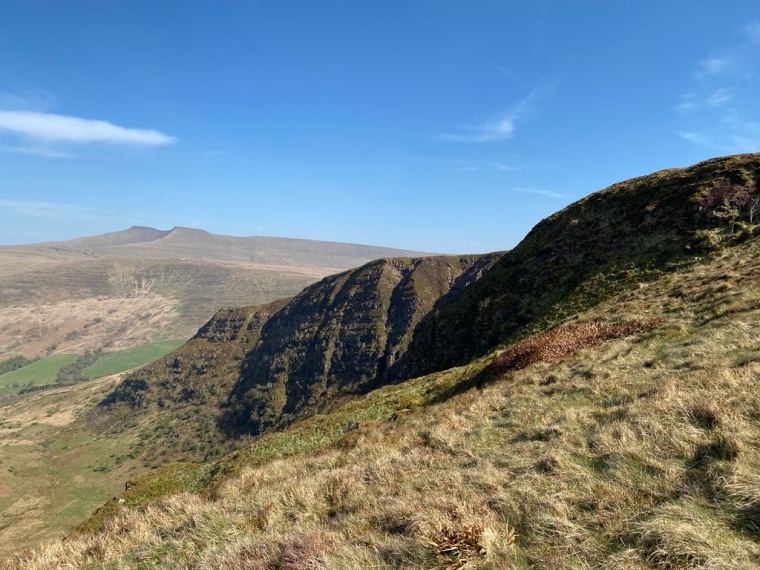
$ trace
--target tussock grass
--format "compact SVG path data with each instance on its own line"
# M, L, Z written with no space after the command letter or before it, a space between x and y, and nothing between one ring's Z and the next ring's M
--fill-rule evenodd
M489 360L373 392L368 398L266 438L211 467L200 492L175 491L140 504L122 505L97 533L83 534L20 554L0 566L5 569L95 568L325 568L486 569L569 568L586 569L757 568L760 564L760 408L757 385L760 363L754 356L760 324L760 243L751 241L741 250L728 250L701 264L634 289L579 316L584 323L664 320L652 330L590 346L581 343L561 359L539 358L477 384L471 380L487 369ZM358 428L343 434L341 426L358 417ZM729 288L711 286L730 271ZM455 391L457 385L477 387Z

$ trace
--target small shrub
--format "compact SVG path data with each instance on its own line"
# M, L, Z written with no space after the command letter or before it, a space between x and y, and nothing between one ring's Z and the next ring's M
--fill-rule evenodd
M486 556L486 550L483 540L484 528L480 526L469 526L458 528L444 526L436 532L433 536L425 540L436 549L439 567L448 570L455 570L469 567ZM510 540L514 540L513 535Z

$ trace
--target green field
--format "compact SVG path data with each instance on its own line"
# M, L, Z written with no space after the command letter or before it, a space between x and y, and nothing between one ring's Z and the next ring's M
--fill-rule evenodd
M16 392L30 383L37 385L42 384L49 384L55 382L58 371L64 365L69 364L77 360L78 355L72 354L64 354L62 355L54 355L41 359L19 369L0 375L0 394L12 392Z
M185 340L171 340L148 344L134 349L106 353L101 356L96 363L84 369L82 374L88 379L93 379L143 366L152 362L184 344Z

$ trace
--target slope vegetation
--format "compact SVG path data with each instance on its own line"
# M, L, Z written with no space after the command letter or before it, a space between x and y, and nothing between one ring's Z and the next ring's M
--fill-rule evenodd
M162 450L156 460L197 456L193 443L216 426L226 427L226 445L251 444L211 463L166 465L134 479L67 540L18 557L8 567L38 568L53 560L80 567L415 568L754 568L760 566L758 437L756 332L760 324L760 237L748 214L757 200L760 155L740 155L628 181L592 195L540 223L512 253L476 258L434 258L447 264L434 270L431 285L420 289L407 277L434 261L388 260L321 281L288 302L220 313L196 339L143 374L132 375L88 416L92 424L118 431L120 421L145 426L131 455Z
M253 435L289 424L295 419L328 409L342 399L364 393L384 382L384 374L408 346L414 327L444 295L464 289L499 258L500 254L479 256L382 259L353 270L323 279L293 298L255 307L221 311L180 350L128 376L93 416L93 422L104 425L118 423L120 418L140 415L156 429L170 429L169 441L146 438L146 451L151 459L157 451L178 458L208 458L238 443L228 437ZM195 417L195 422L174 421L178 418Z
M383 387L326 415L305 419L213 464L169 466L133 480L123 494L113 500L73 536L7 561L5 568L45 568L60 561L81 568L147 567L200 568L441 568L519 569L524 568L757 568L760 563L757 507L760 495L760 460L756 378L760 372L756 340L760 325L760 240L754 237L611 297L544 332L492 353L463 366Z

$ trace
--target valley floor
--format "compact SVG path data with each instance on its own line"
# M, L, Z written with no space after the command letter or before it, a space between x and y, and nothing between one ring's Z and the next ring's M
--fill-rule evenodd
M131 441L129 433L121 437L97 437L77 419L81 412L101 399L117 384L121 375L113 375L73 386L28 394L18 402L0 407L0 558L14 551L69 532L98 506L112 497L114 493L123 488L124 482L137 468L137 462L128 460L117 465L114 460Z

